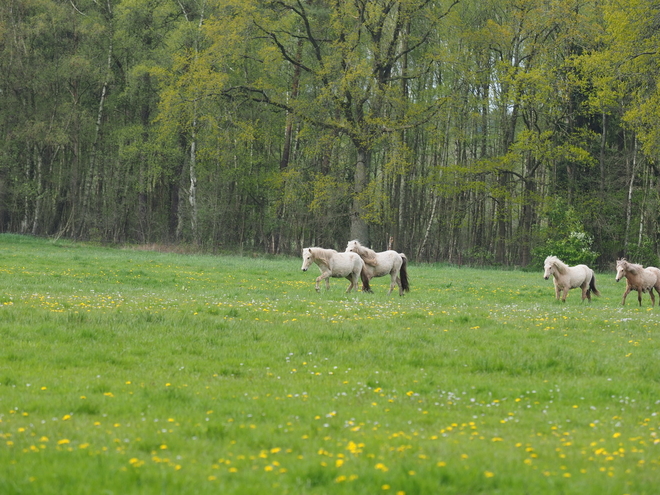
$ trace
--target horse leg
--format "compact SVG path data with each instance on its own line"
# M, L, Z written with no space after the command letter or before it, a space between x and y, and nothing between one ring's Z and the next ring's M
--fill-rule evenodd
M652 307L654 307L655 303L655 297L653 292L653 288L652 287L649 293L651 297L652 303Z
M373 293L373 291L370 287L366 287L363 282L363 284L362 291L366 293ZM374 277L367 276L367 281L370 282L370 280Z
M357 291L357 278L355 273L351 273L350 275L346 276L346 278L350 283L346 291L346 293L350 293L354 286Z
M630 292L631 290L630 286L627 286L625 291L623 295L622 301L622 305L625 306L625 301L627 296Z
M389 292L388 291L388 296L390 295L394 288L397 284L397 278L395 273L391 273L391 280Z
M329 279L331 272L329 271L325 272L323 272L316 280L316 291L318 292L320 291L320 287L319 285L322 280L325 280L326 288L326 290L329 290L330 286L329 281Z
M360 290L358 285L361 279L361 270L353 273L353 286L356 292L358 292Z
M641 289L638 289L638 297L639 305L642 306L642 293L643 293Z
M583 284L582 291L583 293L582 300L586 299L584 298L586 297L590 303L591 301L591 295L588 282L586 280L585 283Z

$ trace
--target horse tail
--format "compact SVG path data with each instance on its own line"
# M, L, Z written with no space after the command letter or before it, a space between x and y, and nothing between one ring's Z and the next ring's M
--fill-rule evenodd
M367 273L366 266L363 264L361 271L361 278L363 286L362 287L362 292L368 293L372 293L373 292L370 287L369 281L369 277Z
M409 292L410 290L409 278L407 272L407 258L404 253L399 253L402 259L402 263L399 275L401 283L402 288L405 292Z
M595 280L595 275L592 270L592 275L589 288L596 296L600 296L601 295L597 288L596 289Z

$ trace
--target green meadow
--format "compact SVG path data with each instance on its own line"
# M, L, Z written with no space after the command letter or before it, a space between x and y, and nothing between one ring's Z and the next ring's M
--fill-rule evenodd
M538 272L484 270L442 265L410 265L411 293L387 296L389 278L373 279L374 294L344 294L348 281L333 278L330 291L314 292L315 267L303 274L300 258L178 254L102 247L2 234L0 246L0 494L393 494L656 494L660 463L660 308L652 308L647 294L640 309L634 292L621 307L625 282L614 283L615 273L597 273L597 285L603 296L582 304L578 290L571 291L565 304L555 301L553 285Z

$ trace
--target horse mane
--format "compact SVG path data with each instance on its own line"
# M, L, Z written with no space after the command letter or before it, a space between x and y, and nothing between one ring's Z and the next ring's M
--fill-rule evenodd
M317 247L311 247L308 249L313 250L314 257L329 264L330 257L338 252L332 249L328 249Z
M634 275L638 274L640 271L644 269L644 268L641 264L637 264L629 262L624 258L620 258L622 259L617 260L617 267L621 265L625 264L625 268L627 272L629 272Z
M377 266L376 252L371 249L361 245L361 243L357 240L353 240L348 243L354 243L357 249L357 253L361 256L364 262L372 266Z
M546 265L550 264L555 266L559 272L563 274L567 271L568 267L565 263L560 260L557 256L548 256L545 261Z

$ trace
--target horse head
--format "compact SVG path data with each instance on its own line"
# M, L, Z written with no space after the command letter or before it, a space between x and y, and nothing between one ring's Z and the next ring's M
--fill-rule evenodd
M301 266L302 271L307 271L310 265L313 263L314 259L313 252L312 254L311 248L304 248L302 251L302 255L303 261L302 268Z
M544 279L548 279L552 274L553 276L554 268L554 263L557 257L553 256L549 256L545 259L544 266Z
M625 259L626 258L622 258L618 260L617 261L616 268L617 272L615 280L617 282L622 278L624 277L627 270L628 270L629 264Z
M361 246L359 242L360 241L354 240L348 242L345 252L353 252L358 253L359 247Z

